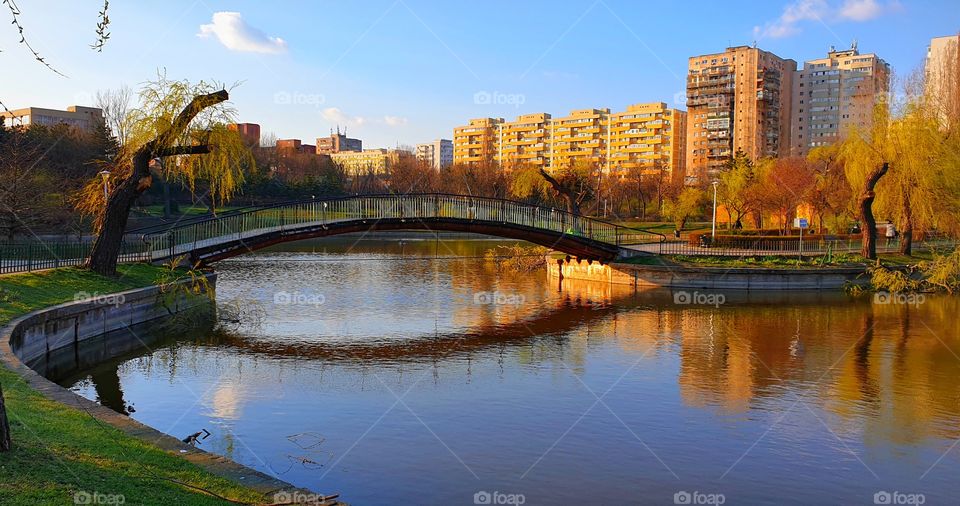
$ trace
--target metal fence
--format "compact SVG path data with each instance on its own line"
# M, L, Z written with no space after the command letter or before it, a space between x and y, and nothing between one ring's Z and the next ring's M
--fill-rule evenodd
M57 242L37 240L33 241L7 242L0 243L0 274L35 271L56 268L82 265L87 262L92 245L92 241L88 240ZM119 260L125 262L150 261L152 257L148 247L141 241L125 239L122 245Z
M718 245L692 245L685 241L671 241L660 243L658 252L663 255L716 256L750 257L761 256L821 256L835 254L860 253L862 246L862 240L852 237L832 239L800 240L796 237L757 237L747 243L747 247L734 247ZM914 250L948 249L957 247L957 241L952 239L940 238L931 240L915 241L913 245ZM883 237L878 237L876 247L877 253L894 253L899 251L900 239L890 241Z

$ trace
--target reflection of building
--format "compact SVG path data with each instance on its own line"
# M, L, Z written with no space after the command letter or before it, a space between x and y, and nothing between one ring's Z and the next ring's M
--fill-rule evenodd
M73 127L87 130L91 130L98 124L103 122L102 110L98 108L78 106L70 106L65 110L60 110L32 107L0 112L0 117L4 117L4 125L8 127L37 125L52 126L63 123Z
M340 166L348 176L368 174L384 174L389 172L392 166L404 159L412 156L411 152L394 149L370 149L359 152L346 152L334 153L330 155L331 159Z
M685 169L686 143L686 112L669 108L662 102L629 105L626 111L617 113L611 115L610 139L610 166L612 171L622 174L634 169L641 169L644 174L656 174L661 171L667 176L682 177Z
M453 141L446 139L437 139L431 142L416 145L416 159L430 166L436 170L447 167L453 163L454 154Z
M828 145L838 141L851 128L866 130L870 128L875 104L889 89L889 65L874 54L861 55L855 45L850 49L839 51L832 49L825 58L804 62L804 68L794 73L790 154L794 156L805 156L811 148Z
M259 146L261 133L260 125L255 123L237 123L235 124L230 124L229 128L238 132L246 145L255 147Z
M951 117L957 119L960 115L960 35L932 38L925 63L925 92L931 103L935 106L942 121Z
M345 133L340 133L339 128L336 133L332 133L327 137L320 137L316 139L316 154L330 154L348 151L362 151L362 140L347 137Z
M497 145L499 134L499 127L503 122L503 118L479 118L470 120L468 125L454 128L454 163L466 165L477 165L494 161L497 153Z
M735 152L741 149L749 158L774 157L785 154L790 139L792 83L796 62L753 47L739 46L728 48L722 53L695 56L689 58L687 84L687 174L693 176L712 175L724 168Z
M519 116L515 121L501 123L497 146L498 160L504 167L511 167L523 165L547 168L549 161L549 132L551 115L547 113L533 113Z

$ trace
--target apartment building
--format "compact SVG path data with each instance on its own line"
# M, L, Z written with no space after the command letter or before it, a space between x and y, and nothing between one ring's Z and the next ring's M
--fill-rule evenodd
M547 113L533 113L519 116L515 121L501 123L499 128L496 160L500 163L501 167L512 168L523 166L534 166L540 168L545 168L549 166L550 149L550 135L551 115Z
M790 141L793 79L797 66L794 60L781 58L774 54L754 47L736 46L719 53L694 56L688 59L687 94L687 176L712 179L718 171L725 167L736 151L742 151L752 158L775 157L787 153Z
M438 171L452 164L454 156L453 141L446 139L437 139L432 142L417 144L415 154L417 160L428 165Z
M608 128L610 119L610 109L588 109L574 110L567 116L555 119L551 124L551 159L550 167L555 168L570 166L576 161L581 161L598 164L606 170Z
M34 107L30 107L0 112L5 127L38 125L53 126L61 123L84 130L91 130L98 124L103 122L102 110L98 108L78 106L73 105L62 110Z
M329 155L332 160L343 168L344 172L349 176L353 176L369 174L387 174L393 166L402 160L413 156L413 153L404 150L379 148L360 151L343 151Z
M483 163L495 163L497 156L500 128L503 118L479 118L470 120L468 125L454 128L454 164L477 165Z
M300 139L282 139L276 141L276 145L275 148L278 154L284 155L301 154L316 154L316 147L313 145L305 144L304 145Z
M928 48L925 64L925 92L930 102L936 108L942 122L946 122L950 118L960 118L960 34L941 37L933 38Z
M253 147L257 147L260 145L261 129L260 125L255 123L238 123L227 125L230 129L238 132L246 145Z
M831 48L826 57L805 62L802 69L794 73L793 113L789 155L794 156L806 156L810 149L835 143L853 129L865 131L870 129L875 105L889 91L890 65L874 54L860 54L855 44L850 49L838 50Z
M316 139L316 154L330 154L348 151L362 151L362 140L347 137L345 132L341 133L338 128L335 134L332 131L328 137L320 137Z
M660 102L629 105L625 111L610 115L609 139L610 151L610 171L621 176L632 173L639 169L646 175L664 175L668 177L681 177L685 174L686 140L686 112L668 107L666 103Z

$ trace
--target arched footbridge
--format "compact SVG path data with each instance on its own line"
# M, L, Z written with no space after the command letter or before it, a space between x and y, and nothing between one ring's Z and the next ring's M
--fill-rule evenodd
M124 239L128 247L135 245L141 259L160 261L185 255L195 262L210 262L242 254L280 243L347 233L374 231L417 230L463 232L527 241L585 259L608 261L638 254L631 246L663 242L663 234L623 226L555 209L502 199L443 194L397 195L353 196L290 202L236 210L215 216L181 221L173 225L162 225L130 231Z

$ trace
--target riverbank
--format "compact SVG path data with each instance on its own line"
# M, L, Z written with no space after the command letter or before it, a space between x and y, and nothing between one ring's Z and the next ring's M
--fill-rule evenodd
M24 374L15 372L6 365L0 367L0 378L11 428L13 450L0 454L0 504L64 504L72 501L119 500L121 496L126 503L149 504L197 504L264 503L264 492L219 475L184 458L169 448L162 448L103 421L90 412L98 407L85 405L79 397L49 382L49 389L33 383ZM107 278L73 268L0 277L0 325L6 326L16 318L33 311L73 300L81 293L98 296L152 285L165 269L141 264L120 266L120 278ZM76 398L71 406L66 405L71 396ZM132 430L140 425L130 419Z

